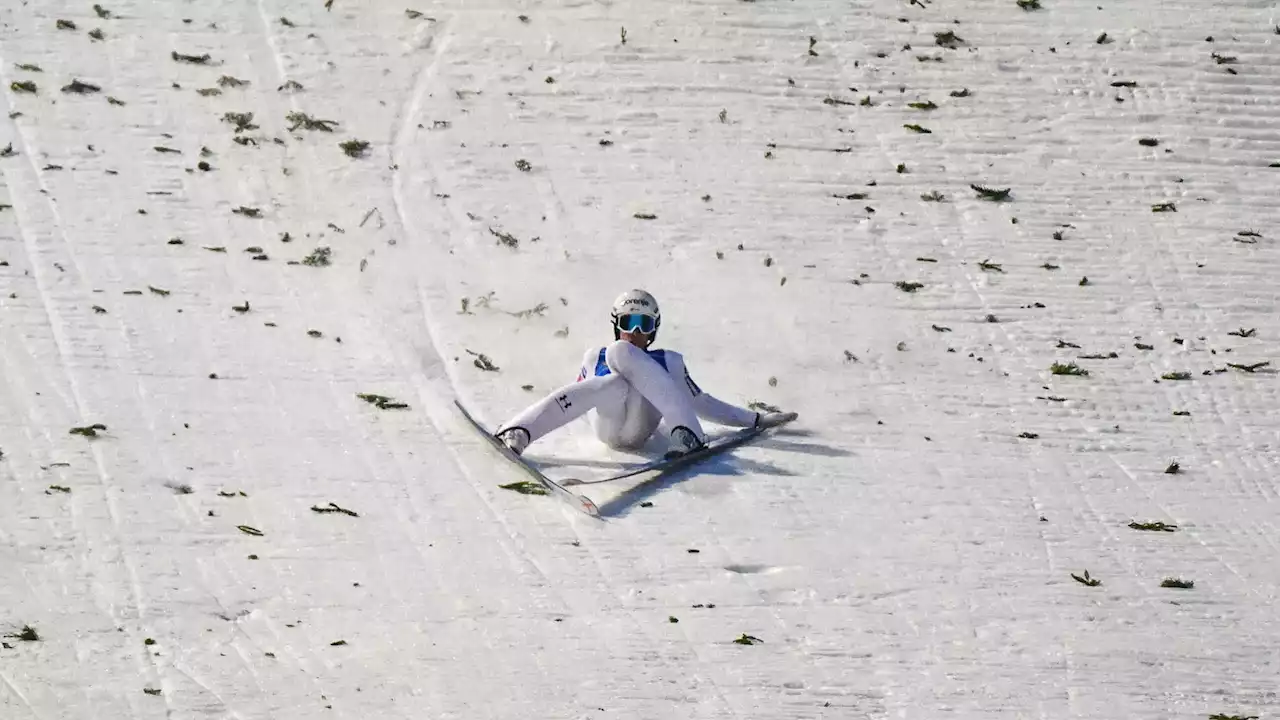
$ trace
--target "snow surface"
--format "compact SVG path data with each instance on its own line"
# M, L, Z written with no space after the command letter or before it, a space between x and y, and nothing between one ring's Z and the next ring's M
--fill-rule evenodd
M75 718L1186 718L1280 714L1280 392L1269 362L1278 362L1280 151L1280 23L1273 2L1046 0L1038 11L1004 0L335 1L309 0L111 0L101 18L87 1L14 0L0 13L0 243L0 632L0 719ZM555 500L498 489L523 478L470 431L451 405L458 396L492 426L575 375L583 348L608 339L608 302L637 285L664 302L663 345L684 351L697 381L722 398L800 411L793 428L657 484L589 487L606 516L596 521ZM640 457L601 450L579 424L529 448L552 476L590 476ZM292 111L335 122L331 132L290 128ZM970 185L1012 190L1010 202L983 201ZM1078 362L1088 377L1052 376L1052 363ZM383 394L410 407L381 410L358 393ZM251 112L258 128L237 132L227 112ZM299 263L320 246L333 250L327 268ZM61 92L74 78L102 87L87 96ZM1176 532L1130 530L1131 521L1174 523ZM347 157L339 142L368 141L364 158ZM934 44L949 29L964 40L955 50ZM1160 587L1167 576L1195 581L1191 590ZM105 424L94 438L70 429Z

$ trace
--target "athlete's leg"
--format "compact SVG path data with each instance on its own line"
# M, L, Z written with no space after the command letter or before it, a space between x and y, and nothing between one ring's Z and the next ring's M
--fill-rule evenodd
M591 377L559 388L524 410L515 417L501 426L498 432L518 427L528 431L531 442L568 423L594 408L611 412L624 406L628 385L624 377L613 375Z
M610 447L622 449L635 449L643 446L660 422L661 416L657 409L621 376L615 374L608 377L616 377L624 383L627 391L621 402L602 403L597 405L594 427L597 437Z
M655 407L668 427L685 426L700 439L705 440L705 435L699 422L690 393L655 360L642 350L625 341L616 341L607 347L605 361L612 371L626 378L630 385L651 404Z

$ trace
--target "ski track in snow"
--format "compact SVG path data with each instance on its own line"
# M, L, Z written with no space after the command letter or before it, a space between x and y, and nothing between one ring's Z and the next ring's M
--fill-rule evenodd
M1277 374L1226 368L1277 359L1280 108L1280 18L1266 5L1045 0L1042 11L978 2L656 0L645 4L439 0L399 7L361 0L103 4L113 17L63 1L0 7L0 148L0 275L0 611L0 635L33 625L42 639L0 648L0 716L20 718L918 718L1182 718L1278 711ZM764 401L801 412L799 424L658 483L587 486L606 519L496 488L518 479L454 413L455 394L491 426L572 377L585 347L608 339L606 304L630 286L650 288L665 305L662 345L683 350L700 385L732 402ZM636 457L601 452L578 425L530 449L557 476ZM293 111L338 123L334 132L289 130ZM1012 189L1012 203L979 201L969 184ZM331 267L291 265L321 245L333 248ZM378 411L356 393L387 394L411 407ZM371 143L364 159L346 158L336 144L356 137ZM86 97L59 92L74 77L103 87ZM1177 533L1134 531L1131 520L1176 523ZM1049 365L1075 361L1089 377L1054 377ZM227 112L253 112L256 129L236 132ZM67 432L99 421L109 428L94 439ZM169 53L212 56L209 66L174 62ZM1190 591L1159 587L1171 575L1195 580ZM955 50L933 43L947 29L964 39ZM1070 577L1088 569L1103 585L1085 588ZM485 353L501 370L482 372L472 353ZM313 512L333 502L359 516Z

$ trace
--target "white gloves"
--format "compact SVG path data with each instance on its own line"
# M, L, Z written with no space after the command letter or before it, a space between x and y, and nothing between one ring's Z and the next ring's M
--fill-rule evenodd
M755 424L756 427L767 428L772 428L794 420L799 416L796 412L768 412L766 413L757 413Z

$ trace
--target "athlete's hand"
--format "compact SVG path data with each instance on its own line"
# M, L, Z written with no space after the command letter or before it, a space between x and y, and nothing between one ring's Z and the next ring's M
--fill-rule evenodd
M768 412L766 413L757 413L755 424L756 427L767 428L772 428L794 420L799 416L796 412Z

